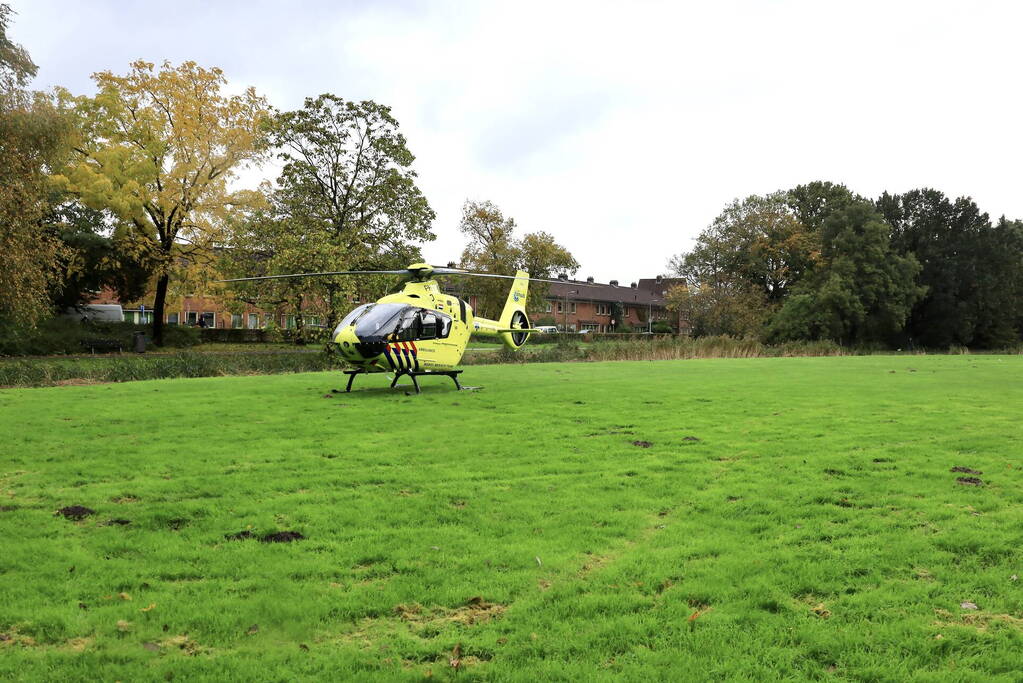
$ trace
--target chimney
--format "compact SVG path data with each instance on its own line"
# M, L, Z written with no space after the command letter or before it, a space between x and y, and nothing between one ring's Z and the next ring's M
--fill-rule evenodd
M457 268L457 264L453 261L449 261L447 264L447 268L449 268L453 269Z
M562 273L558 274L557 279L563 281L567 281L568 277L566 273Z
M591 284L595 281L593 276L589 276L586 278L586 282Z
M610 280L609 284L613 287L618 287L619 282L617 281L619 280Z
M636 282L632 282L630 285L631 288L635 289L637 288L637 284Z
M655 279L655 281L658 285L659 284L662 282L663 276L664 275L658 274Z

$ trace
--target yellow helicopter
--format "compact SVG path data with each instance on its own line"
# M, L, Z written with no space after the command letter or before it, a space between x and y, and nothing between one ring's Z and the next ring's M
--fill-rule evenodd
M457 376L462 371L457 369L472 334L500 337L506 347L516 349L523 346L532 332L526 311L528 283L532 281L557 282L535 278L520 270L514 276L472 272L417 263L404 270L369 271L341 271L239 278L220 281L234 282L322 276L400 274L409 278L400 292L384 296L374 303L360 305L345 316L333 331L329 342L354 369L344 371L349 376L345 392L350 392L355 377L360 374L393 372L392 389L402 376L408 376L419 394L418 377L441 375L450 377L458 389L462 389ZM511 288L499 321L475 316L470 306L460 298L442 292L435 278L440 275L449 275L512 279Z

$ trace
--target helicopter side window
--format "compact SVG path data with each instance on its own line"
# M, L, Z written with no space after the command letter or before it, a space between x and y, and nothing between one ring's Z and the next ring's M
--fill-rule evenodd
M413 341L420 337L418 336L419 328L419 317L414 309L410 309L403 314L394 334L394 341Z
M437 316L433 313L429 311L424 311L421 315L421 325L419 338L426 340L437 338L439 325Z

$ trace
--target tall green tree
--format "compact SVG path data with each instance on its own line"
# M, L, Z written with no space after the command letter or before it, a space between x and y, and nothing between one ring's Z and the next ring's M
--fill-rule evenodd
M1007 221L994 230L988 217L968 196L952 200L937 190L924 188L897 195L883 194L876 204L892 227L892 243L900 253L914 256L923 266L919 281L928 288L926 295L914 308L906 329L914 342L928 347L945 348L950 345L997 346L1018 340L1009 312L1013 307L1005 299L1011 288L1006 285L1018 280L1020 253L1011 224Z
M794 213L797 220L810 232L818 232L822 229L824 222L834 211L842 209L849 203L855 201L865 201L864 198L851 192L846 186L826 181L814 181L796 187L784 193L785 202Z
M267 124L268 138L284 165L275 187L268 192L267 209L255 216L235 241L237 263L244 269L245 262L265 275L295 272L402 268L420 259L419 244L436 238L431 229L435 214L417 184L417 175L412 167L415 158L388 107L370 101L350 102L329 93L307 99L301 109L276 114ZM328 326L332 327L349 306L356 285L351 278L335 277L263 283L262 289L281 299L310 298L326 302ZM360 281L358 292L368 293L381 282ZM245 285L235 290L245 297Z
M822 254L820 264L813 277L800 284L770 322L770 337L782 341L804 339L828 339L845 344L887 342L901 330L913 306L926 290L915 282L921 268L913 257L900 255L891 248L889 226L869 202L851 201L831 212L821 225Z
M160 68L141 60L133 63L127 75L119 76L107 71L92 75L98 89L97 95L75 97L61 90L63 104L75 121L74 155L54 181L59 188L75 196L92 209L111 211L128 229L122 237L136 246L137 253L155 255L156 267L153 335L155 344L162 344L165 306L171 281L202 281L214 266L216 248L228 242L227 218L237 207L252 201L252 192L230 190L230 183L241 165L262 160L264 147L262 125L269 111L265 100L250 88L237 95L224 94L227 82L220 68L207 69L189 61L176 66L164 61Z
M0 4L0 251L4 264L0 271L0 323L30 327L49 312L51 291L60 285L62 275L58 263L64 252L61 243L46 231L43 220L47 210L47 172L66 150L67 124L48 98L38 93L30 93L25 89L37 68L23 48L9 39L7 29L13 12L8 4Z
M562 273L573 275L579 268L579 263L565 247L557 243L553 235L543 231L528 233L519 238L515 234L516 223L513 218L504 216L500 209L490 201L465 201L460 229L468 240L462 255L461 267L475 271L513 276L520 269L537 278L550 278ZM497 279L473 280L469 286L477 296L477 314L493 318L500 313L508 295L509 281ZM549 287L548 283L534 282L530 284L528 309L535 312L542 310Z
M57 239L63 248L56 264L65 275L60 282L54 284L51 295L55 309L60 311L87 303L93 292L107 286L116 291L120 300L126 302L138 301L146 294L157 261L152 254L139 253L138 246L124 232L131 232L129 227L121 225L107 212L89 208L72 198L53 193L48 210L43 220L48 233Z

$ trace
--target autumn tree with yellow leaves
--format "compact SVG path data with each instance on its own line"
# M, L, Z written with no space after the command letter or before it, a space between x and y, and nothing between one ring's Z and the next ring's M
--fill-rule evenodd
M141 60L133 63L127 76L119 76L107 71L94 74L98 94L75 97L66 91L58 91L62 104L76 125L71 158L53 179L59 188L76 196L90 208L109 210L122 221L120 228L141 257L155 263L154 343L162 344L165 305L172 280L202 281L212 271L214 249L227 242L227 219L232 209L255 202L256 193L229 189L237 170L246 163L262 161L264 150L262 126L270 107L252 88L232 97L222 93L227 82L220 68L207 69L189 61L176 66L166 61L159 67Z
M30 93L26 87L37 70L25 49L7 38L6 29L13 12L8 4L0 4L0 251L4 264L0 271L0 323L10 324L17 328L30 327L49 312L49 291L60 284L61 273L56 264L63 254L64 248L44 227L43 220L47 207L47 171L60 157L64 149L67 126L48 98L38 93Z

